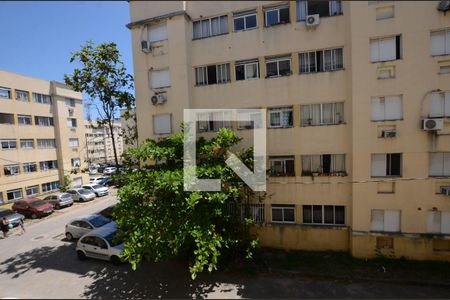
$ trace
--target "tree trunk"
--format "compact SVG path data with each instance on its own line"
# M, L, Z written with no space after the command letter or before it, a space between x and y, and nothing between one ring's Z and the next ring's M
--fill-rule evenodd
M112 142L114 155L116 166L118 166L118 160L116 147L114 133L114 129L112 125L113 125L109 119L109 126Z

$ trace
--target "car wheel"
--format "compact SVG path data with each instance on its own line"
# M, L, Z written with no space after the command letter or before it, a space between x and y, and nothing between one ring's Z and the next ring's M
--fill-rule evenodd
M31 216L32 219L36 219L37 217L37 216L34 212Z
M59 210L61 208L59 204L56 204L55 207L55 209Z
M77 256L79 260L85 260L86 258L86 256L83 251L79 250L77 252Z
M111 259L110 259L113 265L118 266L122 264L122 263L121 259L117 256L112 256Z
M66 240L71 241L73 238L72 234L68 232L68 233L65 234L66 238Z

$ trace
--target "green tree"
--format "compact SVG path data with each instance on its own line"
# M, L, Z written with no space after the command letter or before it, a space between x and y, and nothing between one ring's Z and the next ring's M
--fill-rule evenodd
M243 182L225 163L228 151L241 140L229 129L221 129L217 136L208 141L202 138L197 140L197 153L198 157L197 174L199 178L221 178L222 188L221 192L186 192L183 187L183 134L176 134L160 141L148 140L138 147L129 149L126 155L137 160L156 163L152 164L148 163L136 172L130 172L119 175L126 184L118 191L118 196L121 200L113 213L122 231L121 236L125 243L123 258L131 263L132 267L136 268L142 259L154 261L164 261L181 255L189 258L191 275L194 278L206 268L209 272L216 269L222 262L239 257L251 257L252 251L258 244L256 238L250 234L249 228L250 222L241 222L241 205L251 201L262 200L266 194L251 191ZM245 149L237 154L250 169L253 164L253 149Z
M74 69L73 74L64 74L65 83L70 86L76 91L83 92L89 96L91 101L99 101L100 105L96 107L100 118L97 119L98 127L106 127L109 129L112 141L115 163L118 164L118 158L117 154L113 124L121 109L126 108L129 112L135 106L135 99L133 94L129 92L133 87L133 77L127 73L119 52L115 43L104 43L97 46L91 41L87 41L85 45L81 46L81 49L71 55L70 62L76 61L81 67Z
M60 190L61 192L65 192L69 189L72 182L71 178L68 174L64 175L62 184L60 186Z

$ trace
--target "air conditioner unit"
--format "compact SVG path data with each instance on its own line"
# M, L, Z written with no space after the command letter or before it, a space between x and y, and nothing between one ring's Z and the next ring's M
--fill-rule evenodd
M431 131L442 130L444 125L444 120L442 119L425 119L423 120L422 121L422 129L426 131Z
M164 104L167 100L167 97L165 93L158 93L151 97L151 101L153 105L160 105Z
M142 40L141 43L141 48L142 52L146 53L150 53L152 50L152 48L150 44L147 40Z
M440 1L437 8L440 12L441 11L446 12L450 10L450 0L446 0L444 1Z
M69 115L69 116L73 116L74 112L75 111L71 108L68 109Z
M450 196L450 186L442 186L440 187L441 191L441 195L442 194L449 196Z
M315 27L319 25L320 23L320 18L319 14L315 14L313 15L307 15L306 18L306 22L305 22L307 27Z
M383 130L381 134L381 137L386 138L392 138L396 137L397 133L396 130L390 129L392 130Z

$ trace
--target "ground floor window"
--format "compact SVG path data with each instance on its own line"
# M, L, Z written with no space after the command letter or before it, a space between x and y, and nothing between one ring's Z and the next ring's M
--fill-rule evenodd
M271 208L271 221L275 223L295 223L295 205L273 204Z
M47 192L59 189L59 181L53 181L55 182L51 182L42 184L42 192Z
M401 212L400 210L385 210L373 209L371 212L371 231L390 232L400 232L401 230L400 218Z
M16 190L11 190L7 191L7 197L8 201L15 201L23 198L22 193L22 189L14 189Z
M345 225L345 206L323 205L303 205L303 224L314 224L337 225Z
M33 186L31 186L26 188L26 195L29 196L34 196L39 194L39 186L37 185Z

